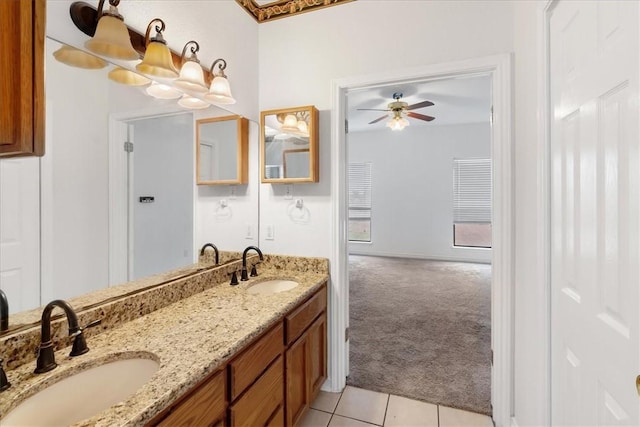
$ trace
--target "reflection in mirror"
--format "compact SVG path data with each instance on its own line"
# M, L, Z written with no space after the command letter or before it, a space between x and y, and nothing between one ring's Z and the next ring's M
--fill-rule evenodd
M115 298L121 287L107 288L135 279L144 278L121 292L127 292L198 271L204 264L197 264L198 247L205 241L215 242L223 254L239 250L225 246L233 239L219 237L233 221L214 227L204 228L211 204L195 191L194 173L194 112L178 107L174 101L157 100L146 95L145 86L135 87L116 84L107 77L112 65L97 70L71 67L54 59L53 54L63 45L47 37L45 54L46 84L46 152L44 157L0 159L0 243L2 247L0 263L0 288L7 294L11 312L10 331L23 324L40 321L40 306L54 299L68 299L78 311L88 304L96 305L100 294ZM233 241L238 247L253 243L237 230L250 224L257 236L257 195L239 197L231 202L238 224ZM229 116L229 112L214 106L196 113L207 117ZM250 135L258 141L258 124L252 123L255 129ZM84 295L102 289L94 298ZM226 255L220 263L232 260Z
M197 185L243 184L247 182L248 176L248 119L238 116L227 116L196 120L196 143Z
M319 178L318 133L318 110L312 106L265 111L261 112L261 182L268 183L318 182Z
M283 168L283 176L291 178L303 178L308 177L310 173L309 166L309 148L302 149L294 149L284 150L282 162Z

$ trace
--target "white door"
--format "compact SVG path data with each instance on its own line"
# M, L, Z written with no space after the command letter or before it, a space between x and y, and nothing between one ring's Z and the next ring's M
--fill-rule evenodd
M0 160L0 287L7 295L11 313L34 308L40 305L40 246L39 159L34 157L27 158L14 158Z
M638 116L638 1L558 1L550 18L551 172L551 250L552 422L554 426L640 425L640 399L636 391L636 376L640 374L639 327L640 283L639 220L640 176Z

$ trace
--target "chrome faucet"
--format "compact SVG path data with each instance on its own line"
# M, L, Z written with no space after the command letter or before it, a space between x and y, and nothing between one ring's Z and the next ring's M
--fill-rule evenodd
M51 313L55 307L59 307L63 309L66 315L69 328L69 335L74 337L72 349L69 355L73 357L81 355L89 351L82 331L87 327L95 326L100 323L100 320L95 321L83 328L79 327L77 316L72 307L65 300L54 300L45 306L42 314L41 323L41 342L38 349L37 364L34 373L44 373L53 369L58 365L55 361L54 350L51 340Z
M7 297L5 292L0 289L0 331L7 331L9 326L9 306Z
M200 252L200 256L202 256L205 254L205 250L207 247L211 247L214 250L215 254L215 264L218 265L219 263L219 253L218 249L214 244L210 243L207 243L203 245Z
M263 255L261 251L258 247L254 246L248 246L243 253L242 260L241 281L248 281L247 268L247 254L249 250L254 250L258 253L260 261L264 261ZM258 275L254 264L251 271L251 277L254 277Z

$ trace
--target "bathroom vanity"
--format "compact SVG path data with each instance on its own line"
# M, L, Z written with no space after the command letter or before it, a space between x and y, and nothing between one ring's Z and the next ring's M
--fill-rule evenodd
M21 363L7 372L12 387L0 394L0 413L4 416L29 396L66 377L114 360L136 358L150 358L159 362L159 368L148 382L127 398L85 419L73 422L78 426L175 426L184 425L211 426L296 425L318 392L326 377L326 345L328 261L324 259L265 255L265 261L257 266L259 275L236 286L229 286L230 273L240 268L240 262L234 262L212 268L147 291L146 299L152 306L154 298L179 294L198 285L204 288L144 315L119 322L107 319L101 327L87 330L88 353L78 357L69 358L64 319L55 319L53 325L60 350L56 351L57 368L44 374L34 374L33 348L28 352L17 351L16 341L31 347L33 340L27 337L20 341L18 335L31 333L23 331L0 338L0 352L11 365L16 365L15 355L21 355ZM270 279L284 279L298 283L293 289L266 295L250 293L248 289ZM111 319L108 304L77 313L82 325L100 314ZM137 306L135 294L109 304L122 304L118 310L130 310Z

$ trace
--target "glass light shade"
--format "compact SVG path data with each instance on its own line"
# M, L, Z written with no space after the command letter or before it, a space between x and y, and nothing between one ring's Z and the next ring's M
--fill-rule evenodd
M399 131L404 129L405 127L410 125L409 121L405 118L401 117L395 117L393 118L387 122L387 127L391 128L393 130L397 130Z
M224 77L220 76L216 76L213 80L210 87L209 92L205 96L206 99L214 103L221 104L235 104L236 100L232 97L230 87L228 80Z
M297 129L302 133L305 135L308 135L309 133L307 121L301 120L297 122Z
M85 69L100 69L108 66L107 62L93 55L87 53L83 51L67 45L63 45L60 49L56 50L53 55L56 60L67 65Z
M120 67L116 67L108 73L108 78L113 81L117 83L132 86L143 86L148 84L152 81L147 78L124 68Z
M183 65L180 72L180 77L174 82L175 86L179 87L180 89L202 93L207 92L207 87L204 81L204 77L203 70L199 63L192 61L186 61Z
M147 94L153 97L160 99L176 99L182 96L182 92L179 90L167 85L153 82L146 90Z
M141 56L133 49L128 30L123 21L117 17L105 14L100 18L93 38L85 42L85 47L92 52L101 55L112 58L124 60L137 60Z
M136 70L146 75L164 78L177 78L179 75L173 64L171 54L167 46L164 43L153 41L148 44L143 60L136 66Z
M204 101L194 97L185 94L178 102L179 105L186 108L195 109L201 109L206 108L210 106L210 104Z
M295 115L293 114L287 114L284 119L283 123L281 127L282 130L285 131L297 133L299 131L298 126L298 121Z

